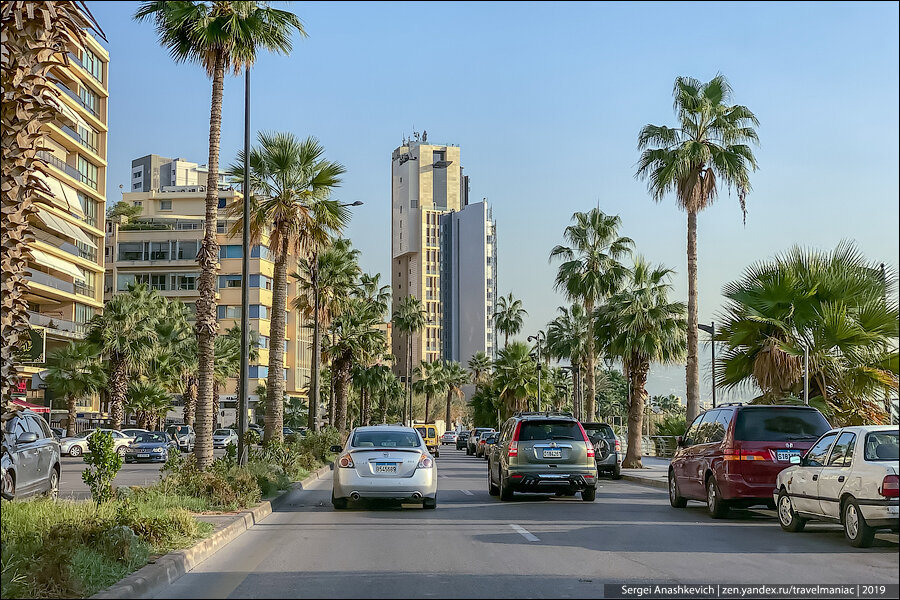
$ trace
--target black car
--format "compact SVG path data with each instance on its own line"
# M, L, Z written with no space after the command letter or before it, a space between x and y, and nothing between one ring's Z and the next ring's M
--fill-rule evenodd
M178 450L178 443L173 435L169 433L160 431L148 432L138 434L135 439L125 450L124 460L126 463L139 462L165 462L168 456L169 448Z
M467 442L469 435L469 431L459 431L456 442L456 449L459 450L466 448Z
M621 466L624 455L621 449L621 443L609 424L600 422L583 422L582 426L594 445L596 465L599 473L609 474L613 479L621 479Z

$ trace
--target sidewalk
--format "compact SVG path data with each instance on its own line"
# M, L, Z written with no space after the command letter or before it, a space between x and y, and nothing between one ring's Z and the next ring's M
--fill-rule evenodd
M668 468L670 463L669 459L647 456L642 457L643 469L621 469L622 479L636 483L663 489L667 489L668 481Z

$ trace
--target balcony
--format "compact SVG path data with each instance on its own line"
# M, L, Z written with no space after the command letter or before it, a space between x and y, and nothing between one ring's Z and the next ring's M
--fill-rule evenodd
M69 59L76 64L89 75L93 79L103 86L103 81L95 76L93 72L92 72L87 68L85 66L77 55L69 51L68 55Z
M59 82L56 82L56 86L65 94L77 102L81 106L97 118L100 119L100 115L95 109L86 104L82 98L63 84Z
M64 172L77 181L82 181L82 176L78 169L52 154L43 150L37 152L37 157L46 161L52 166L57 169Z
M95 300L96 294L96 290L94 286L89 286L79 282L73 284L75 294L76 293L88 297Z
M98 148L89 144L76 130L68 126L64 125L60 127L63 132L81 146L97 155L98 153Z
M39 271L31 270L28 273L29 280L35 283L43 285L71 294L75 294L75 284L58 278Z
M87 334L88 328L87 324L69 321L50 316L32 312L29 312L29 324L47 328L50 332L66 338L77 339L82 339Z

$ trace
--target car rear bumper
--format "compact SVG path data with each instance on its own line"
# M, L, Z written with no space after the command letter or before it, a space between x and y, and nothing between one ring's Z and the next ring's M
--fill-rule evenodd
M136 462L140 463L147 462L164 462L168 459L166 454L154 454L149 457L138 457L134 455L126 455L124 458L125 462Z
M867 524L877 527L884 527L897 528L900 524L900 504L896 501L880 501L884 503L874 505L870 504L865 504L864 501L858 501L860 505L860 509Z
M419 469L410 477L362 477L358 475L355 469L337 467L334 471L333 482L334 498L350 498L355 492L361 498L383 498L404 499L413 498L418 493L420 497L435 498L437 490L437 472L435 468L425 469Z
M541 492L542 490L553 491L560 489L575 489L579 490L596 487L597 477L597 472L565 473L518 473L512 472L506 482L516 491L523 492Z
M620 454L616 452L613 452L603 459L597 459L596 464L599 471L614 471L617 467L621 467L622 458Z
M775 477L774 475L771 482L759 483L755 483L747 482L740 474L726 474L724 478L717 480L720 493L723 499L728 500L741 500L767 502L771 500L773 496L773 490L775 486Z

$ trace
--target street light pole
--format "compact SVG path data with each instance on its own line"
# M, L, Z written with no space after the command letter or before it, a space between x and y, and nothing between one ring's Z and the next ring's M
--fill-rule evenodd
M247 461L247 449L244 441L247 425L249 398L249 355L250 335L249 312L249 279L250 257L250 201L251 197L249 165L250 143L250 66L245 68L245 96L243 188L242 274L241 287L241 351L240 384L241 388L238 392L238 465L245 465Z
M711 366L712 374L712 407L716 408L716 392L715 369L715 324L713 320L709 326L702 324L698 324L698 329L699 329L711 334L711 346L712 362Z
M809 404L809 352L808 345L804 343L804 391L803 389L804 404L808 406Z
M536 335L532 336L528 336L527 340L537 342L535 347L536 353L537 379L538 379L537 400L537 409L539 413L541 410L541 353L542 340L541 336L544 336L545 341L545 333L540 329Z

